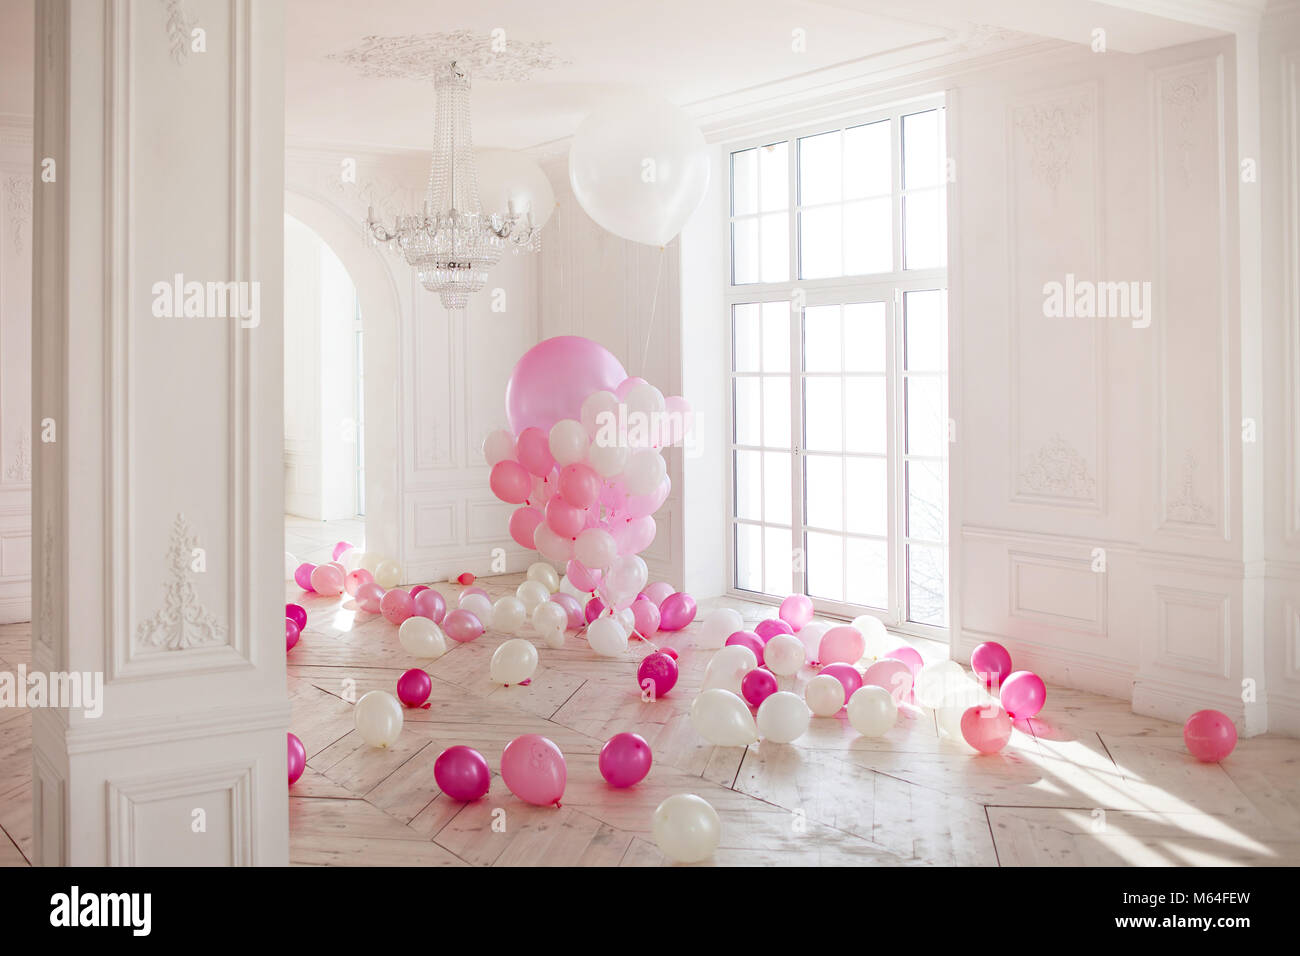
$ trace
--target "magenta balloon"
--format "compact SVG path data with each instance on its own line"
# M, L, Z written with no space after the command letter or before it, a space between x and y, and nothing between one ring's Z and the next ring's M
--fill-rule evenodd
M347 574L344 584L344 588L347 594L355 597L358 589L362 584L373 582L373 575L369 571L359 568Z
M1000 701L1014 720L1018 720L1032 718L1040 712L1045 702L1046 692L1044 683L1038 675L1028 671L1015 671L1001 684Z
M299 642L301 629L293 618L286 616L286 651L291 650Z
M432 687L430 676L423 670L416 667L408 670L402 674L397 683L397 693L400 700L409 707L417 707L423 704L428 700Z
M631 607L634 618L634 628L643 637L650 638L660 629L661 615L659 609L652 600L647 597L639 597L632 602Z
M624 732L615 735L604 744L598 757L598 768L603 778L613 787L622 788L633 786L647 776L652 766L652 753L650 747L642 736L629 732Z
M295 570L294 577L296 583L302 590L310 592L314 590L311 583L311 575L316 566L310 563L304 562Z
M306 766L306 757L305 748L301 740L291 732L287 734L287 758L288 784L291 785L301 778Z
M574 507L585 510L598 502L602 485L600 477L589 465L577 463L567 465L560 471L558 483L559 496Z
M655 652L642 659L637 672L638 685L644 692L649 691L653 699L658 699L668 694L678 681L679 669L677 661L669 655L662 652Z
M813 616L813 605L811 600L808 596L801 594L791 594L782 601L779 610L779 618L791 626L792 632L797 632L810 622Z
M678 631L690 625L696 616L696 603L690 595L684 592L675 592L667 597L659 607L661 618L660 629L664 631Z
M759 667L747 672L742 679L741 684L742 695L752 707L758 708L766 698L778 690L778 685L775 675L766 669Z
M380 611L389 622L395 625L399 625L413 615L413 600L408 592L399 588L394 588L383 595L380 604Z
M627 377L626 371L613 355L594 341L579 336L560 336L545 340L527 351L516 364L507 383L506 396L507 417L512 433L519 434L527 427L536 427L549 434L550 428L563 418L580 419L582 403L591 393L601 390L614 391Z
M835 663L824 666L818 674L826 674L834 677L840 681L844 688L846 701L852 697L853 693L863 686L863 675L853 665L845 663Z
M789 624L779 618L772 618L761 621L754 629L754 633L765 643L777 634L793 634L793 630Z
M669 583L662 581L650 583L644 590L644 594L647 599L654 603L656 607L660 607L669 596L675 592L673 588Z
M286 617L293 619L298 626L300 630L305 628L307 621L307 613L304 607L295 603L286 603Z
M924 661L919 652L909 645L899 647L884 656L888 659L893 659L901 661L909 668L914 680L924 665Z
M588 515L585 510L573 506L561 496L556 496L549 501L546 507L546 521L551 530L562 537L575 538L585 529Z
M969 745L981 753L990 754L1001 750L1010 739L1012 732L1012 720L1004 708L995 704L984 706L976 705L970 707L963 713L960 724L963 736Z
M539 478L544 478L549 475L556 463L550 451L548 433L536 427L528 427L520 434L516 443L516 456L519 463L531 473Z
M476 800L486 795L490 787L490 767L481 753L467 746L455 745L444 750L435 761L434 771L435 781L440 790L453 799L467 802Z
M603 603L598 597L593 597L585 604L584 615L587 623L589 624L595 620L606 609Z
M907 698L913 689L914 678L908 665L902 661L890 658L886 658L875 662L868 668L863 676L863 684L879 686L889 691L896 701L900 703Z
M830 628L823 636L818 651L819 659L825 663L843 663L854 664L865 655L866 644L864 636L855 628L845 625Z
M343 592L345 583L345 576L335 565L318 565L312 572L310 579L312 589L322 596L331 597L337 596Z
M359 608L367 613L376 614L380 613L382 600L385 592L382 587L372 581L361 585L357 588L356 601Z
M564 756L556 744L548 738L535 734L526 734L512 740L504 749L501 760L501 775L508 788L519 798L529 803L540 806L558 804L564 792L566 780L566 766Z
M412 613L430 620L437 624L441 624L446 614L446 600L437 590L427 588L414 596L412 600Z
M551 601L560 605L565 610L567 617L567 627L571 629L581 628L586 622L582 604L571 595L563 592L557 592L551 596Z
M509 521L509 532L513 540L525 549L532 550L534 546L534 534L537 527L543 520L543 513L534 507L520 507L513 512Z
M1206 709L1193 713L1185 723L1183 734L1188 751L1198 760L1204 762L1217 762L1227 757L1235 747L1238 737L1236 727L1228 716L1216 710Z
M997 642L986 642L980 644L972 651L971 666L977 678L983 680L987 687L999 687L1012 671L1012 659L1006 648Z
M409 592L413 599L420 593L431 589L426 585L421 585L416 585L411 588Z
M344 541L337 542L332 551L332 560L337 561L340 557L343 554L354 547L350 542Z
M748 631L736 631L727 637L724 643L726 645L737 645L749 648L754 654L760 666L764 661L764 642L756 633Z
M566 575L568 579L578 590L586 592L594 592L599 585L602 575L599 570L593 571L585 567L582 563L575 559L570 559L566 565Z
M483 625L473 613L463 609L456 609L447 613L442 623L443 630L454 640L461 643L466 643L474 640L484 633Z
M533 487L529 474L524 467L517 462L508 459L497 462L492 468L489 478L490 490L502 501L514 504L523 504L527 499Z

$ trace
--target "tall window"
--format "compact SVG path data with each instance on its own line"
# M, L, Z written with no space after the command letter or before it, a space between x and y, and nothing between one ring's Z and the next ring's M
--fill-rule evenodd
M892 625L919 630L947 626L947 416L946 215L947 165L942 101L875 113L848 124L736 144L730 149L730 273L726 292L731 324L732 498L731 566L736 590L781 597L793 591L807 593L822 611L877 614Z

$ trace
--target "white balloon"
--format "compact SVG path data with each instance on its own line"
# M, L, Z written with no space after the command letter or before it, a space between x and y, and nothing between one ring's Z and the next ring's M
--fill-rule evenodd
M493 466L501 461L514 458L516 442L512 434L504 429L499 429L487 434L483 444L483 455L488 465Z
M637 594L643 590L648 580L648 569L643 559L636 555L625 555L616 558L605 574L601 582L601 591L615 604L621 604L635 598Z
M498 599L494 604L491 617L494 629L510 634L516 634L527 618L527 612L522 602L515 596L508 595Z
M757 659L753 651L748 647L733 644L725 646L714 653L707 666L702 684L703 688L721 688L735 695L741 695L741 682L746 674L758 666Z
M358 700L354 708L354 720L356 729L362 738L368 745L378 747L388 747L398 739L403 723L403 716L400 702L392 695L383 691L375 690L367 693Z
M285 572L285 580L290 581L294 580L297 567L300 563L296 557L287 551L284 552Z
M802 698L796 694L786 691L778 691L765 698L759 708L757 715L757 727L761 736L775 743L790 743L806 732L810 724L811 712Z
M344 552L339 559L344 566L345 570L349 573L358 569L360 560L364 553L359 548L353 547Z
M622 629L625 635L630 638L632 632L635 628L635 616L630 608L624 608L615 612L614 618Z
M623 473L626 467L629 456L629 449L623 444L602 445L594 442L588 449L588 456L591 467L603 478L613 478Z
M521 583L516 590L516 596L522 603L526 612L530 615L541 603L550 601L550 593L544 585L537 581L529 579Z
M537 631L546 641L549 646L553 646L554 636L558 631L561 645L563 640L563 634L568 624L568 615L563 607L550 599L537 605L534 609L531 616L532 624Z
M758 736L756 725L747 704L736 694L721 688L710 688L702 691L692 703L690 714L691 724L698 734L710 743L720 746L745 746L756 741Z
M937 709L952 704L959 703L978 689L974 682L966 673L960 664L951 660L944 660L925 664L918 674L915 687L916 702L923 706ZM968 707L978 701L972 700Z
M666 465L661 454L656 449L640 449L631 453L624 469L624 482L629 495L648 495L654 493L660 486L666 474Z
M732 608L718 608L705 616L701 624L701 628L696 636L696 646L703 649L720 648L731 634L744 629L743 617Z
M550 218L556 207L553 189L549 179L537 164L524 154L509 149L483 148L475 151L475 162L480 200L485 214L528 216L534 229L540 229Z
M797 636L804 645L807 659L811 661L819 661L818 654L822 638L832 625L823 621L812 621L797 632Z
M445 637L438 625L427 618L419 616L408 617L399 627L398 632L399 645L408 653L417 658L437 658L443 655L447 649Z
M764 664L776 675L786 677L796 674L805 662L805 647L798 638L790 634L778 633L771 638L764 647Z
M557 563L564 563L574 556L574 540L555 533L544 520L536 526L534 533L534 544L538 551L546 558Z
M527 568L526 578L541 583L552 593L559 589L559 575L551 565L544 562L535 562Z
M537 651L531 642L521 638L514 638L504 642L495 649L489 665L490 678L494 682L508 685L521 683L531 678L536 669L538 661Z
M631 388L625 393L624 402L630 420L633 414L645 416L647 420L646 424L648 429L650 417L665 412L665 398L659 389L648 383L639 383Z
M598 225L624 239L662 247L678 234L706 195L710 176L709 150L699 129L683 111L664 100L643 94L625 95L588 115L573 136L569 156L569 178L576 200ZM653 173L647 181L647 169Z
M675 794L663 801L655 810L652 820L652 832L656 844L666 857L674 862L693 863L707 859L715 852L721 837L721 821L716 811L705 799L693 794Z
M826 674L820 674L810 680L804 689L805 701L816 717L834 717L845 704L845 691L843 683L836 677Z
M968 750L973 751L966 742L961 729L961 719L968 708L963 705L939 707L935 712L936 722L941 733L956 741Z
M897 640L891 640L883 622L878 618L871 615L860 615L852 621L851 626L858 630L865 638L865 658L878 659L883 657L898 644Z
M591 649L602 656L613 657L621 657L627 652L628 636L620 624L614 617L605 616L596 619L587 627L586 636Z
M485 630L493 627L493 605L490 599L482 594L475 592L467 595L462 593L458 601L458 606L474 615L480 622Z
M397 587L403 580L403 571L401 565L393 559L384 559L377 564L372 572L375 583L386 590Z
M581 422L573 419L562 419L551 428L549 435L549 448L552 456L561 467L566 465L583 461L588 452L589 440L585 429Z
M895 725L897 717L897 705L892 695L886 689L873 685L864 685L854 692L847 705L847 714L850 723L859 734L866 737L880 737Z
M382 556L371 552L364 552L357 557L357 568L365 570L374 575L377 567L383 559Z
M591 595L578 589L569 579L567 575L561 577L558 590L584 602L590 599Z
M612 564L618 553L616 542L609 532L596 528L588 528L579 535L574 546L574 555L586 568L594 570L604 570ZM545 525L538 525L539 529Z
M605 390L600 390L589 395L583 402L580 413L580 420L593 442L593 446L610 447L620 445L618 430L618 413L619 401L615 393Z

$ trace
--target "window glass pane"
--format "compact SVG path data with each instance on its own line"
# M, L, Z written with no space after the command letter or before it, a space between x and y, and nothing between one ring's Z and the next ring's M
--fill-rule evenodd
M830 530L843 530L843 459L837 456L807 455L805 459L805 495L807 518L807 526Z
M846 530L854 533L884 536L888 533L888 499L887 460L883 458L846 458L845 462L848 490Z
M760 412L761 408L760 379L756 377L736 377L734 387L733 403L735 444L756 446L762 443Z
M752 451L736 450L734 461L734 474L737 518L758 521L762 520L761 453Z
M732 271L734 284L752 283L759 280L758 219L748 219L732 223L732 232L733 262Z
M758 186L757 149L749 149L731 154L732 168L732 215L744 215L758 212Z
M845 393L844 400L849 426L845 441L846 450L853 453L882 454L887 453L887 418L886 383L883 376L847 376L844 383Z
M763 370L767 372L788 373L790 369L790 305L788 301L768 302L762 305L763 347Z
M893 270L893 257L891 200L886 198L848 203L844 208L844 237L843 270L845 275L857 275L889 272Z
M805 405L804 409L806 446L809 451L837 452L842 451L842 403L841 380L837 377L814 377L805 379Z
M799 226L800 275L804 278L822 278L843 275L842 242L842 209L839 205L821 208L801 211Z
M740 304L733 307L733 369L738 372L757 372L761 369L760 307L756 304Z
M910 371L925 371L944 372L947 366L947 331L945 303L946 295L942 289L904 293L904 312L906 328L905 366Z
M945 390L943 380L937 376L909 376L905 384L907 449L909 454L933 457L942 457L946 451L947 439L947 419Z
M841 134L839 130L799 139L799 201L801 206L807 206L840 201L842 197L841 168Z
M764 520L769 523L790 525L792 504L791 475L792 458L790 454L777 452L764 452L763 456L764 466Z
M812 532L807 533L806 573L807 590L810 595L839 601L844 599L843 550L844 540L841 536Z
M783 596L790 593L792 578L792 558L791 533L789 529L766 528L764 532L764 592Z
M763 380L763 408L764 412L763 435L763 446L771 448L787 449L791 447L791 401L789 376L765 376Z
M760 172L760 194L759 199L761 212L769 212L789 209L789 150L787 141L762 147L758 152Z
M846 600L852 603L880 609L888 609L888 581L887 544L882 540L847 538L846 542L847 576Z
M838 305L806 307L803 312L804 328L804 366L807 371L820 372L839 372L841 368L841 309Z
M946 557L944 548L911 544L908 548L908 619L915 622L946 627L947 620L945 596L946 590Z
M757 526L738 523L735 527L735 562L736 586L741 589L755 591L762 591L762 529Z
M937 109L903 116L904 189L935 186L944 182L945 150L942 111Z
M946 229L944 192L938 189L915 193L910 193L903 199L905 269L937 268L946 265Z
M886 308L883 302L870 303L852 303L844 306L844 328L843 359L845 371L868 372L884 372L886 368Z
M888 196L892 190L892 173L890 121L886 120L849 129L844 132L844 191L846 200L877 196Z
M761 228L761 282L781 282L789 280L789 236L788 213L766 214L760 218Z
M938 542L945 540L946 519L945 515L946 497L944 486L944 464L940 461L921 461L913 460L906 463L908 502L908 536Z

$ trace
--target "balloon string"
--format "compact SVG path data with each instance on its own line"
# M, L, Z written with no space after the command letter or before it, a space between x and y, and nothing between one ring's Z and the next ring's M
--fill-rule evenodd
M655 323L657 308L657 301L662 278L663 266L665 255L665 247L660 245L657 268L649 322L639 371L644 375L648 358L648 354Z

